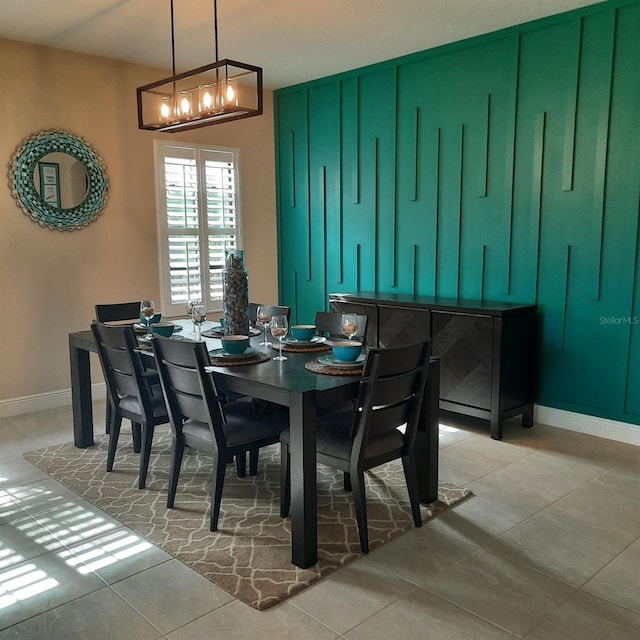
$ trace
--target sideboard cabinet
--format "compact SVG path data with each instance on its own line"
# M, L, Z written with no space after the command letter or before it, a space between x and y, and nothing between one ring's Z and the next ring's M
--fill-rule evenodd
M432 340L433 355L440 359L440 380L439 405L442 409L490 420L491 438L502 439L504 419L521 415L523 426L530 427L533 423L533 405L535 390L535 372L536 306L424 296L367 292L331 294L329 298L331 310L339 313L352 312L368 315L366 340L369 345L382 347L399 346L414 343L428 338Z

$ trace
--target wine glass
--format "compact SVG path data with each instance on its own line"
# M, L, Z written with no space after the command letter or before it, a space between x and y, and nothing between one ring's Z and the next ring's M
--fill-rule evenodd
M147 327L147 332L145 336L149 340L152 336L150 326L151 320L155 314L155 305L154 301L150 300L142 300L140 306L140 315L145 318Z
M265 336L263 342L259 343L260 346L270 346L271 343L268 340L267 328L271 320L272 310L270 306L261 306L263 305L257 307L256 324L263 327Z
M276 360L287 360L287 357L282 355L282 341L288 333L288 323L286 315L275 315L272 316L269 324L272 336L279 340L279 355L273 358Z
M343 332L346 337L350 340L357 334L358 330L358 318L356 314L343 314L341 321L341 327Z
M197 340L200 341L202 340L202 336L201 329L202 325L206 320L207 311L205 305L198 303L194 303L192 310L192 320L196 328L197 326Z
M189 335L196 335L196 326L194 321L193 323L193 307L197 304L201 304L201 301L198 299L188 299L186 306L186 311L188 316L192 319L193 327L192 331Z

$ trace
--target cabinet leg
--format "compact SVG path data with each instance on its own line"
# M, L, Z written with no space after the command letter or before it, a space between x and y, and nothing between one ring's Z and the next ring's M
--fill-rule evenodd
M491 438L497 440L501 440L503 436L503 422L500 416L491 416Z
M522 426L528 428L533 427L533 405L529 405L525 410L522 415Z

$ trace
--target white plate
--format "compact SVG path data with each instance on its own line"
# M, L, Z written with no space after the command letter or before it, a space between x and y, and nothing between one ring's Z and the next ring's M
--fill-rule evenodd
M332 355L327 355L318 357L317 359L320 363L331 367L348 369L353 368L357 368L361 367L364 362L365 358L365 354L360 354L357 359L353 362L346 362L338 360Z
M308 341L298 340L292 337L288 337L283 339L283 344L296 345L317 345L322 344L326 342L326 338L322 336L316 336Z

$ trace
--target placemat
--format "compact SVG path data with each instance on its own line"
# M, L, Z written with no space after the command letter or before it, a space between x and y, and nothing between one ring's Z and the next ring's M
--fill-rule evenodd
M350 369L345 369L333 367L326 365L314 360L306 363L304 365L306 369L315 373L338 376L360 376L362 372L362 366Z
M215 328L203 331L202 332L201 336L212 338L222 338L225 334L224 329L218 328ZM250 336L257 336L262 334L262 332L256 328L250 327L249 332Z
M331 350L331 346L325 343L318 344L296 345L288 343L283 343L282 348L282 352L313 352L311 353L329 351ZM279 350L279 343L271 343L270 347L275 350Z
M251 358L241 359L235 360L227 358L222 358L210 357L211 366L222 366L226 367L243 365L256 364L265 362L271 359L269 355L263 352L256 352L255 356Z

